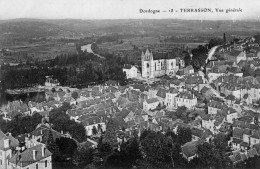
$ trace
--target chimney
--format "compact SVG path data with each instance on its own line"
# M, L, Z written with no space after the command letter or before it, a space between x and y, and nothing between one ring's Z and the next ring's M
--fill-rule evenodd
M36 150L33 150L33 160L36 160Z
M10 140L9 139L5 139L4 142L4 148L7 149L10 147Z
M42 157L46 156L45 155L45 150L46 150L44 146L41 147L42 151Z

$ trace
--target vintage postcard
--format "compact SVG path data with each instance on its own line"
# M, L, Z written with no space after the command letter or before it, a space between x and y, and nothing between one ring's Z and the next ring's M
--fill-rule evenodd
M244 169L260 169L260 19L260 0L79 0L0 0L0 169L187 169L191 168L204 169Z

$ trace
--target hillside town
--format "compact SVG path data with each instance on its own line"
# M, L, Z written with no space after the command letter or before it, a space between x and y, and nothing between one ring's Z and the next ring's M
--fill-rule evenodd
M153 147L153 153L160 150L148 140L156 139L158 133L169 137L176 137L180 146L176 156L183 159L186 167L193 164L195 160L207 156L210 151L215 152L210 148L213 144L216 151L219 143L229 167L235 167L260 156L260 129L259 125L260 113L260 76L251 76L249 71L260 72L260 47L253 37L248 37L233 43L228 43L214 47L209 51L206 65L198 70L194 69L192 65L185 65L183 58L173 56L169 53L162 53L148 49L141 53L141 67L137 65L125 64L123 70L129 83L124 86L113 80L106 81L105 83L80 89L60 85L58 81L50 76L46 77L45 85L38 87L45 92L43 101L30 101L26 103L20 100L9 101L7 105L1 107L2 123L20 122L19 118L29 117L38 122L31 131L27 133L28 128L21 131L12 128L13 133L0 131L0 168L7 169L21 168L28 169L34 168L39 169L52 169L53 159L57 159L55 146L58 140L66 139L74 141L78 149L82 148L91 149L95 152L93 156L100 159L95 159L96 164L109 160L102 156L96 155L101 152L100 144L109 143L113 151L119 153L123 151L122 145L133 139L137 139L141 159L146 159L150 152L149 148ZM80 131L85 137L79 138L76 130L66 127L66 125L81 125L85 127ZM155 138L146 139L143 134L148 132L153 133ZM179 165L177 159L171 162L173 168ZM61 114L67 121L59 125L63 119L59 118ZM202 153L201 145L208 151ZM7 125L6 131L11 130ZM219 142L220 137L225 138ZM192 54L189 55L192 61Z

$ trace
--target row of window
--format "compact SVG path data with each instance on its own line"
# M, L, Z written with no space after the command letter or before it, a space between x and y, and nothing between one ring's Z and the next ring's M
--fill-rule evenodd
M45 168L49 167L48 166L48 161L46 160L44 161L45 165ZM39 169L39 165L37 163L35 166L35 169ZM16 167L14 166L12 166L12 169L16 169ZM0 160L1 166L2 164L2 160ZM25 168L28 169L30 169L30 167ZM9 161L8 164L9 166Z
M177 101L182 101L187 103L191 103L191 100L188 99L176 98Z

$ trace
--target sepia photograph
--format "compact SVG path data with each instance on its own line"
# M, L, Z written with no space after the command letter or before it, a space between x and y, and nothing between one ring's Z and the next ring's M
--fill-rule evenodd
M260 4L260 0L80 0L0 0L0 169L260 169L260 164Z

